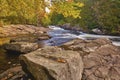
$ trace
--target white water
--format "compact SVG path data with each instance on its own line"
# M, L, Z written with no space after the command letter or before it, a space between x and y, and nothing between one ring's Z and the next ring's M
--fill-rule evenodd
M77 34L71 33L71 31L69 30L65 30L59 27L55 26L49 26L50 30L51 29L53 30L47 33L52 37L51 39L46 41L47 44L48 42L48 45L52 45L53 41L54 42L58 43L55 45L59 45L72 39L77 38L84 39L85 40L92 39L103 38L107 38L111 39L113 44L117 46L120 46L120 37L118 36L113 36L105 35L101 35L89 34L81 32L77 32Z

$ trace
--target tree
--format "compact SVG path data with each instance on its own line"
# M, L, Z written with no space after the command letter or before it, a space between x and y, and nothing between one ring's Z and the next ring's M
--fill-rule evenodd
M50 22L53 24L59 24L57 25L67 23L72 23L73 20L77 18L81 18L80 13L81 12L80 8L84 6L84 4L79 2L75 2L72 0L68 1L56 1L52 3L51 11L50 14L47 14L47 18L48 16L50 20L47 21Z
M35 24L35 25L39 23L40 23L41 16L43 16L42 13L44 13L44 0L30 0L32 1L28 0L0 0L0 18L4 23L17 24Z
M102 0L100 1L96 1L96 2L93 7L94 12L95 10L96 17L100 26L105 30L106 30L107 33L116 33L117 31L120 32L120 14L119 16L120 12L120 1L118 0Z

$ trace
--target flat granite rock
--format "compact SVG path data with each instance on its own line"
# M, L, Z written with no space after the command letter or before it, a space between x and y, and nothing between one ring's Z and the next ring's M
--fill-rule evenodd
M61 48L55 47L51 47L45 46L47 47L41 48L33 52L26 54L20 56L21 63L23 67L23 70L26 72L28 72L33 75L34 79L37 80L81 80L82 76L83 68L83 64L80 54L74 51L68 50L62 50Z
M22 53L27 53L35 50L39 48L37 47L39 47L37 43L23 42L12 42L14 43L9 43L4 45L4 49L8 50L9 51L14 51Z
M106 45L104 45L99 48L94 52L93 52L88 55L84 56L83 60L84 64L84 70L83 75L84 73L83 78L82 80L120 80L120 50L115 46L108 44Z
M90 53L90 52L94 52L95 51L100 47L107 44L111 44L112 46L112 42L108 39L104 38L98 38L100 39L90 40L85 40L79 39L75 39L64 44L59 47L66 49L64 50L70 50L77 51L82 55L80 56L84 56Z

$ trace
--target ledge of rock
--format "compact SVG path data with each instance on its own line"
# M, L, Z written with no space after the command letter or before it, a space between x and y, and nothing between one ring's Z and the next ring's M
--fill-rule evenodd
M42 27L38 27L31 25L5 25L7 26L0 27L0 37L11 37L20 35L31 34L43 34L45 33L50 29Z
M83 69L83 63L81 57L78 52L67 50L62 50L61 48L55 47L49 47L45 46L47 47L41 48L39 49L30 53L26 54L20 56L22 67L23 65L23 70L26 72L28 72L34 76L35 80L81 80Z
M119 73L120 69L120 49L117 47L113 45L112 44L110 40L106 39L105 39L101 38L103 39L98 39L94 40L86 41L78 39L73 40L64 44L65 45L59 46L67 50L73 50L79 52L81 55L82 53L83 64L84 62L84 68L82 78L82 80L120 80L120 71Z
M116 47L112 45L108 44L106 45L104 45L98 48L97 50L93 52L88 55L87 55L83 58L84 66L83 80L120 80L120 50Z
M64 44L59 47L66 49L64 50L69 50L78 51L81 55L82 56L83 56L90 53L91 52L93 52L100 47L107 44L111 44L112 46L112 42L108 39L102 38L94 40L89 40L87 41L79 39L75 39Z
M8 50L9 51L14 51L22 53L27 53L35 50L39 48L38 44L37 43L23 42L12 42L14 43L10 43L3 45L4 49Z
M11 37L10 42L10 43L15 42L33 42L34 43L39 41L46 40L51 38L46 32L45 34L41 34L33 35L23 35L15 37Z
M102 39L91 40L87 40L87 41L79 39L75 39L71 41L66 43L59 47L51 47L46 46L42 48L37 49L37 50L30 53L26 54L20 56L21 63L25 72L28 73L33 76L33 80L120 80L120 49L112 44L110 40L109 39L101 38Z

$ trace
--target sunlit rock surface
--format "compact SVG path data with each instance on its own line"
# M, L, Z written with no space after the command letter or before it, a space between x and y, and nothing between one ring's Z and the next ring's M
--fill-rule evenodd
M38 44L37 43L23 42L15 42L13 43L9 43L4 45L4 49L8 50L9 51L14 51L22 53L27 53L35 50L39 48ZM13 52L13 54L14 54L14 53Z
M41 34L45 33L50 29L42 27L38 27L31 25L6 25L2 27L0 27L0 37L8 37L21 35L30 34Z
M54 47L43 47L45 48L41 48L33 52L23 55L20 57L21 61L21 62L23 66L24 71L28 72L32 74L36 80L81 80L83 69L83 63L81 57L78 52L68 50L68 51L60 49L62 48Z
M109 39L105 39L101 38L103 39L98 39L94 40L86 41L78 39L76 39L66 43L63 45L61 47L67 50L72 50L77 51L81 54L83 59L84 67L83 73L82 80L119 80L120 78L120 50L119 48L113 45Z
M83 80L120 80L120 50L116 47L112 45L108 44L106 45L104 45L100 47L95 51L91 53L83 58L84 65L84 69Z
M100 39L92 40L85 40L79 39L75 39L64 44L59 47L61 47L65 49L66 50L71 50L80 52L81 56L83 56L90 53L91 52L93 52L101 46L108 44L111 44L112 45L111 41L109 39L101 38Z

